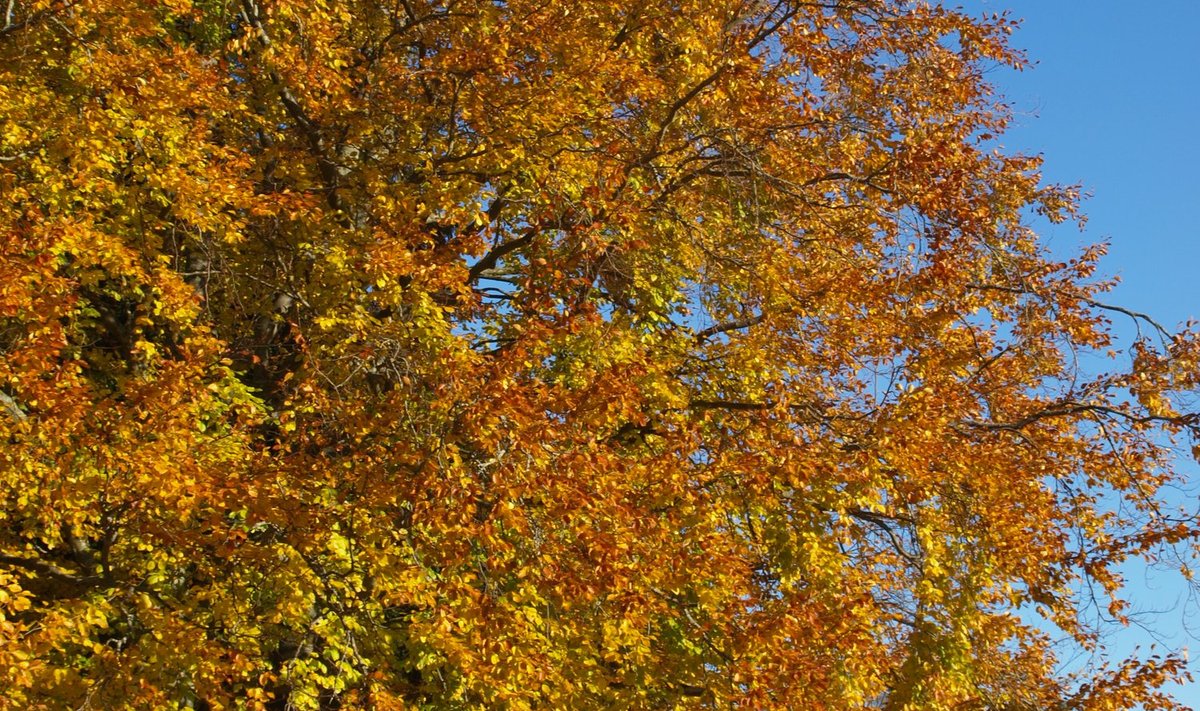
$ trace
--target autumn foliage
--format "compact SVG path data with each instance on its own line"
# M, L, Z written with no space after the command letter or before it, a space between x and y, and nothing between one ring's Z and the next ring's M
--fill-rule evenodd
M1059 262L1028 227L1032 216L1076 220L1074 191L1041 182L1038 159L998 150L1009 113L987 84L987 70L1025 61L1007 45L1011 17L978 18L908 0L162 0L7 0L0 48L0 709L1111 709L1171 707L1156 689L1187 670L1171 655L1060 669L1056 635L1099 651L1097 617L1122 620L1120 565L1190 547L1197 521L1163 504L1162 487L1178 483L1173 452L1194 434L1186 397L1197 386L1197 340L1105 303L1096 247ZM1112 337L1113 318L1139 326L1133 341Z

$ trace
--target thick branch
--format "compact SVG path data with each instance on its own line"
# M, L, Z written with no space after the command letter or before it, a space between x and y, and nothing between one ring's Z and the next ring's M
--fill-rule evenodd
M0 564L16 567L33 572L43 577L51 579L57 582L78 586L88 586L96 583L102 579L100 575L81 575L73 573L52 563L43 560L5 554L0 554Z
M307 112L283 81L279 73L272 69L268 69L268 75L272 83L278 87L278 93L283 106L288 115L298 126L308 142L310 151L317 161L319 171L326 191L328 204L333 210L344 213L342 201L338 192L341 175L337 164L328 155L320 127L310 118ZM254 29L261 45L265 48L272 47L272 41L260 19L258 7L253 0L243 0L242 16L246 23Z
M723 74L725 67L723 66L718 68L682 96L669 108L666 116L660 126L651 148L642 161L648 161L656 154L667 132L682 109Z
M701 399L697 400L693 400L688 404L689 409L698 410L718 409L734 411L760 411L770 409L775 406L775 403L769 402L762 403L752 402L717 400L710 400Z
M0 391L0 406L14 419L19 422L24 420L27 416L16 401L10 396L2 391Z
M485 255L474 265L470 268L467 281L472 283L483 277L485 273L495 268L499 261L505 256L530 244L538 233L534 230L530 230L523 235L498 246Z
M698 342L703 342L714 336L736 330L745 329L757 325L763 321L764 317L761 315L757 316L733 320L711 326L702 330L696 334L695 339Z

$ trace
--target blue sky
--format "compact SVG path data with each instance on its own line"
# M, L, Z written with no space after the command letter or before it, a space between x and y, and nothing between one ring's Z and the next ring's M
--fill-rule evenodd
M1192 288L1200 258L1200 77L1200 3L1195 0L1158 0L1152 4L1110 0L973 0L962 5L972 12L997 12L1008 9L1025 22L1014 36L1014 45L1025 49L1037 66L1022 73L998 69L991 76L1019 113L1004 142L1011 149L1045 154L1045 174L1054 181L1083 184L1093 195L1085 206L1090 222L1084 235L1069 226L1048 231L1055 248L1066 250L1086 241L1110 240L1112 245L1107 267L1124 278L1119 294L1124 304L1154 313L1171 324L1200 315L1200 301Z
M962 7L974 14L1010 11L1024 23L1012 39L1037 66L1021 73L997 68L990 77L1017 113L1013 128L1001 142L1008 150L1045 155L1044 173L1052 182L1079 183L1093 196L1083 205L1090 221L1082 234L1072 226L1038 225L1053 250L1066 256L1082 244L1108 240L1111 246L1103 271L1123 281L1109 300L1152 315L1171 328L1200 315L1196 285L1200 280L1200 48L1200 0L1161 0L1151 3L1110 0L952 0L944 4ZM1200 709L1200 609L1185 604L1187 590L1178 578L1134 568L1127 570L1128 593L1135 609L1156 612L1144 618L1170 646L1190 648L1196 684L1175 689L1178 700ZM1144 630L1132 628L1114 634L1114 648L1126 652L1140 644L1144 650L1155 638ZM1200 466L1183 464L1200 489ZM1178 502L1196 509L1195 497L1179 497ZM1121 334L1132 331L1127 323L1116 322Z

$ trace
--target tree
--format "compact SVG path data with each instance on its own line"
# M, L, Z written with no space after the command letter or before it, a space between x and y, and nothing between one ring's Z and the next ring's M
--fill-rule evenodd
M1094 614L1123 619L1119 565L1194 545L1197 519L1165 507L1159 490L1178 481L1171 447L1198 433L1186 399L1197 386L1197 339L1103 302L1098 246L1065 263L1050 257L1027 218L1077 219L1075 190L1041 182L1038 159L995 149L1009 116L984 71L1025 61L1005 43L1013 23L901 0L613 2L609 0L9 0L0 34L0 666L2 708L558 708L1097 709L1173 707L1157 688L1187 672L1179 657L1135 659L1071 674L1057 672L1051 625L1088 649L1103 649ZM1108 317L1132 318L1145 333L1120 357ZM1096 353L1109 371L1091 375L1077 364Z

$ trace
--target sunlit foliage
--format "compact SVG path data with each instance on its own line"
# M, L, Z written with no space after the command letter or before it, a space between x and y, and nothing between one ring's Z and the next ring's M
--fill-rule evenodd
M1197 522L1162 505L1175 445L1187 445L1195 422L1185 405L1197 378L1197 341L1105 304L1096 247L1065 263L1050 257L1028 220L1077 220L1075 192L1041 182L1038 159L996 150L1008 117L985 72L1025 61L1006 45L1012 23L899 0L340 0L6 0L0 48L0 709L200 709L1110 709L1170 707L1155 689L1186 671L1174 656L1060 670L1050 629L1095 650L1097 614L1122 619L1120 564L1191 545ZM1144 336L1114 343L1110 318L1132 318Z

